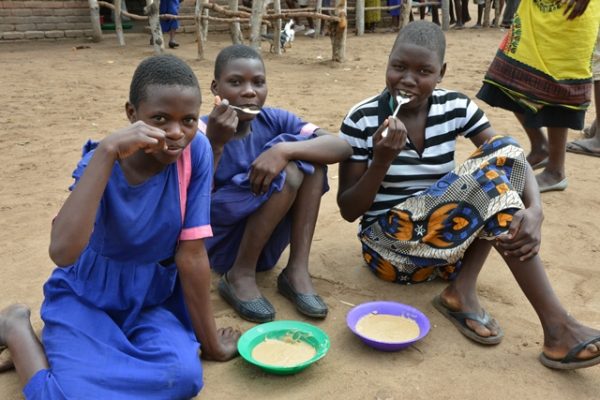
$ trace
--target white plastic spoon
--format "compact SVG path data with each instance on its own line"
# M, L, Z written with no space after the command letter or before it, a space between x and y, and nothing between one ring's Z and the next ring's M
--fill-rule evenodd
M392 117L396 117L400 109L401 105L408 103L411 99L408 97L403 97L400 95L396 95L397 106L392 115ZM382 137L386 137L388 133L388 128L386 127L384 131L382 133Z
M240 107L232 105L229 105L229 107L247 114L254 115L256 115L260 113L262 111L259 109L252 109L248 107Z

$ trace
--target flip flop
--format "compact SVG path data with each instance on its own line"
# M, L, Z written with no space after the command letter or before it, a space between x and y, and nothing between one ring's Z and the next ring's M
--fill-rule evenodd
M566 151L572 153L586 155L596 157L600 157L600 152L595 152L591 149L587 147L579 141L573 141L566 144Z
M583 360L578 360L575 356L588 345L596 342L600 342L600 335L588 339L576 345L569 351L565 357L559 360L552 359L548 357L542 352L539 357L539 361L545 366L552 369L569 370L584 368L600 364L600 354L599 354L592 358Z
M548 157L546 157L546 158L535 164L531 165L532 169L535 170L539 169L544 168L546 167L549 161Z
M543 186L539 186L539 192L542 193L552 191L564 191L568 186L568 180L569 179L565 178L564 179L557 183L551 185Z
M497 335L486 337L479 335L466 324L466 320L472 320L484 326L492 320L491 316L483 309L483 315L467 312L455 312L448 309L443 303L440 296L438 294L432 301L434 307L445 317L466 337L480 344L487 345L494 345L498 344L502 341L504 334L503 330L499 328Z

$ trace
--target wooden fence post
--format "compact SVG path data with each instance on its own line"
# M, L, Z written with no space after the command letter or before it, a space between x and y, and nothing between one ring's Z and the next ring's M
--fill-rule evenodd
M260 46L261 39L260 32L261 34L262 17L264 10L264 0L253 0L252 8L251 23L251 33L250 38L251 42L250 45L255 49L260 52L261 44Z
M94 42L100 42L102 39L102 33L100 21L99 6L96 0L89 0L89 4L91 17L92 29L92 37Z
M450 0L441 0L442 22L442 28L445 32L449 29L450 25ZM467 1L469 0L464 0Z
M281 41L282 19L278 17L275 22L273 29L273 47L275 54L282 55ZM274 0L273 4L274 8L274 14L281 14L281 0Z
M114 19L116 35L120 46L125 46L125 43L122 22L122 13L121 15L122 7L122 0L115 0L114 5L115 6L114 13L115 19Z
M242 44L243 42L242 35L239 22L230 22L230 32L232 44ZM236 12L238 11L238 0L229 0L229 7L231 11Z
M401 29L409 23L410 13L412 13L412 0L402 0L402 4L399 21L399 29Z
M336 0L336 6L335 15L340 18L339 22L333 23L329 26L336 29L330 30L330 36L332 44L332 60L335 62L341 62L345 61L345 52L347 32L347 13L346 0Z
M160 24L159 17L159 7L158 0L146 0L146 6L143 12L147 15L152 37L152 41L155 53L160 54L164 51L164 47L163 36Z
M355 8L356 36L360 36L364 35L365 23L365 1L363 0L356 0Z
M197 48L197 60L204 60L204 39L202 23L202 16L204 0L196 0L195 7L196 34Z

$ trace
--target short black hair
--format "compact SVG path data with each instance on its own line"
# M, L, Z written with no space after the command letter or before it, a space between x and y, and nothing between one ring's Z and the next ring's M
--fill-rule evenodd
M130 86L129 101L136 109L141 102L145 100L147 93L147 87L152 85L167 86L171 85L196 88L200 94L199 84L196 76L187 63L174 55L166 54L162 54L149 57L142 61L135 70Z
M428 21L420 21L411 22L401 29L395 40L392 50L400 43L408 43L420 46L428 49L438 54L439 60L442 65L444 62L446 45L445 36L439 25Z
M219 53L215 61L214 74L214 79L218 80L225 67L232 61L238 59L255 59L260 61L264 66L264 62L259 52L253 48L242 44L235 44L224 48Z

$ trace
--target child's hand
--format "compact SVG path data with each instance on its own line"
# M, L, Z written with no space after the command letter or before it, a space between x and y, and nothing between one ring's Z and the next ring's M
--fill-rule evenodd
M238 117L237 113L233 108L229 107L229 103L227 99L221 100L220 96L215 96L215 106L209 115L207 125L206 134L212 145L223 146L233 137L236 132L238 124Z
M373 137L373 163L379 163L389 167L401 150L405 147L407 138L407 131L405 126L401 120L395 117L389 117L379 128ZM382 134L387 127L387 134L384 138Z
M528 208L515 213L509 227L509 232L497 237L496 247L506 256L513 257L518 257L522 261L529 259L538 254L541 243L541 227L543 219L543 215L540 209L536 208Z
M567 20L572 20L582 15L586 10L590 0L562 0L563 3L567 3L563 15L567 15Z
M227 328L219 328L217 331L218 340L219 344L219 350L215 352L217 354L208 354L202 351L202 357L208 360L221 361L227 361L237 356L238 354L237 347L237 343L242 333L238 330L229 327Z
M284 152L281 150L284 143L280 143L263 152L255 159L250 168L249 178L251 189L254 194L261 195L268 192L270 186L273 180L287 165L289 161Z
M147 153L154 153L166 149L167 146L165 140L166 133L160 129L149 125L141 121L137 121L129 126L112 134L101 141L100 146L104 146L110 153L115 155L116 159L121 160L128 157L137 151L142 149Z

